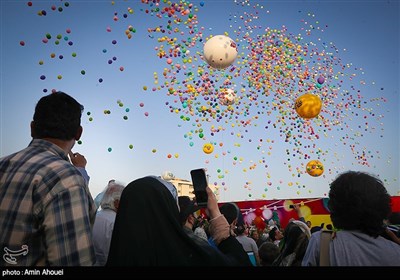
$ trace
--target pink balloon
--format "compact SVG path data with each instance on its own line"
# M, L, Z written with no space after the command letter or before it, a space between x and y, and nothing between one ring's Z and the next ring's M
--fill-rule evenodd
M251 225L254 219L255 219L256 215L254 212L250 212L252 213L249 213L243 217L245 223L250 225L250 223Z

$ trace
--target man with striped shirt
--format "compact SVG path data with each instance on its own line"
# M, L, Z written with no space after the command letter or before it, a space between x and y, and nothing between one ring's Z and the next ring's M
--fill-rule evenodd
M0 158L0 266L80 266L93 265L95 261L95 255L92 242L91 229L95 215L95 204L89 191L87 179L74 164L80 162L86 165L86 161L83 156L71 151L76 141L80 139L82 133L81 118L83 106L70 96L62 92L55 92L41 98L36 106L31 127L32 140L26 148L16 153Z

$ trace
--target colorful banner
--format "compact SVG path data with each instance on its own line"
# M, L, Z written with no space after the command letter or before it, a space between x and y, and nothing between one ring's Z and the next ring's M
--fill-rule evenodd
M279 222L281 227L285 227L291 218L298 219L298 215L290 205L296 204L300 205L300 212L306 221L311 221L311 227L315 226L319 226L323 223L325 229L327 224L331 224L330 215L328 204L329 198L312 198L310 199L290 199L268 200L240 201L235 202L240 209L245 223L249 225L254 225L261 230L265 228L271 219ZM392 212L400 212L400 196L391 196Z

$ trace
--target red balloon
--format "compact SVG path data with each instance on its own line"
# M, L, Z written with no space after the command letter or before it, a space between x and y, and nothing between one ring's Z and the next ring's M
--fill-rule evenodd
M258 207L255 211L256 216L261 216L262 214L262 210L259 208Z
M264 221L260 216L256 216L254 220L253 221L253 222L259 230L264 230L266 226L265 222Z

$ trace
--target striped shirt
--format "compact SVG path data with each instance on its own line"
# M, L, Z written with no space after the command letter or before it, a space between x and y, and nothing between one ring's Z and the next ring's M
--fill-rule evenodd
M42 139L33 139L26 149L0 159L0 266L32 266L37 265L60 266L80 266L93 265L95 261L95 255L92 242L91 227L94 221L96 209L87 185L79 170L70 163L67 154L58 146Z

